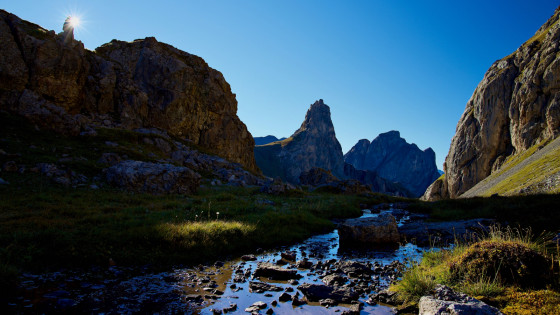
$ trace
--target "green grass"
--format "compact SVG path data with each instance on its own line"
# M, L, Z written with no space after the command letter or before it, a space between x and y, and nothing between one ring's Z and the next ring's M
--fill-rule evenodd
M500 222L507 222L511 225L516 226L518 225L525 228L530 227L536 233L541 233L542 231L559 232L560 212L558 205L560 202L560 195L556 194L545 194L543 195L535 195L504 197L482 197L458 199L450 199L431 202L426 202L418 201L410 204L408 209L412 211L430 214L431 220L438 221L484 218L496 219Z
M192 264L204 262L252 251L258 248L268 248L300 241L313 234L326 232L334 228L331 218L355 217L361 214L359 204L385 201L385 197L373 198L342 195L300 193L281 196L260 195L257 188L245 188L227 187L201 189L196 195L190 196L175 195L155 196L144 194L133 194L111 189L92 190L84 189L69 189L50 185L43 179L36 179L31 189L24 184L34 181L30 178L18 180L10 177L11 185L0 187L0 259L0 278L13 279L14 270L40 272L66 267L77 267L93 265L107 265L110 259L121 265L152 264L161 268L175 264ZM271 201L275 205L267 205L263 200Z
M542 238L534 238L529 230L523 230L507 228L503 229L494 227L487 233L479 236L469 243L456 243L454 248L449 250L431 250L425 252L420 262L411 262L399 282L391 286L390 290L397 292L400 300L406 303L417 303L421 297L430 293L438 283L451 286L455 290L483 300L502 309L507 315L521 309L536 310L533 306L526 304L536 303L543 309L550 311L558 310L558 267L553 272L549 271L550 265L540 269L534 262L553 257L554 261L558 261L558 250L554 255L550 255ZM549 290L544 290L525 285L529 282L515 282L508 278L513 271L519 279L532 281L534 276L529 271L544 275ZM516 265L515 259L521 259L532 269L510 270L509 267ZM522 296L534 296L525 302L519 302Z

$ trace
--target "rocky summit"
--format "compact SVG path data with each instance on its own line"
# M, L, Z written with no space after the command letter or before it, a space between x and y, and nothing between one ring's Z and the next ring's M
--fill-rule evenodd
M330 109L321 99L312 104L307 112L305 119L300 128L290 137L284 140L271 143L255 147L255 156L257 164L264 174L271 177L278 177L289 182L298 184L302 173L313 168L321 168L332 172L333 175L339 178L343 178L343 159L342 148L336 137L330 113Z
M379 176L391 182L401 185L409 191L416 197L421 196L429 185L440 176L437 169L435 159L435 152L430 148L422 151L414 144L407 143L405 139L401 138L399 131L390 131L380 135L370 142L366 139L360 140L349 152L344 155L345 162L351 165L357 170L373 171Z
M63 32L59 35L0 9L0 109L24 116L41 129L51 129L67 135L92 134L96 128L103 127L128 129L143 128L158 128L173 136L185 139L233 162L240 163L248 169L258 172L253 153L254 141L246 127L237 116L237 101L229 85L220 72L209 67L203 59L160 42L151 37L131 42L126 42L114 40L92 51L85 49L82 43Z

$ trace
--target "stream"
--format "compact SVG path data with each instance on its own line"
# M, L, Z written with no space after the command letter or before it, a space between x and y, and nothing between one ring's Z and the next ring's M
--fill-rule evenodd
M62 270L57 272L37 275L26 273L21 276L22 294L8 303L8 311L16 313L50 313L67 312L115 314L156 313L220 314L224 313L297 314L322 314L343 313L359 306L362 314L394 314L391 307L374 303L368 300L371 295L385 288L401 274L397 271L406 259L418 259L421 254L421 248L409 243L393 249L370 249L340 248L337 229L329 233L313 236L300 243L250 255L224 262L219 261L210 266L199 266L187 268L178 268L165 272L153 273L149 267L101 267L85 270ZM306 302L302 291L297 288L303 284L324 284L324 277L340 271L349 260L367 267L372 273L365 275L348 273L348 277L336 284L360 294L358 300L351 303ZM254 277L259 264L267 262L288 270L298 275L296 280L271 280L267 277ZM400 226L409 219L406 215L396 215ZM379 215L364 209L363 218ZM382 212L403 211L391 209Z

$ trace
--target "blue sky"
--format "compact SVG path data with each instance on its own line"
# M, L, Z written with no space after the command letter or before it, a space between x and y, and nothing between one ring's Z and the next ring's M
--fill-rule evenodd
M300 125L310 104L321 98L330 106L336 133L345 153L361 138L373 139L381 132L398 129L407 141L415 143L422 149L432 147L436 153L438 167L442 168L457 122L476 86L493 62L511 53L534 33L553 13L560 2L547 0L519 1L380 1L276 0L124 1L52 1L0 0L0 8L47 28L59 31L67 14L81 15L82 25L75 33L88 49L93 49L113 39L129 41L150 36L205 59L210 66L222 72L237 96L239 116L254 136L274 135L279 137L291 135Z

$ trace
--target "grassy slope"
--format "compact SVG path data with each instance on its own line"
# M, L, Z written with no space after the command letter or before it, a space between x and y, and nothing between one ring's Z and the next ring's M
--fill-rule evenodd
M27 169L24 173L0 171L0 177L11 184L0 186L0 291L4 291L20 271L43 271L66 267L77 267L93 265L107 265L110 258L118 264L150 264L163 267L173 264L191 264L222 258L226 256L301 240L313 234L329 230L334 227L329 218L357 216L361 213L359 203L393 202L397 199L384 196L362 197L298 191L282 196L272 196L259 193L258 188L220 187L201 188L197 194L191 196L177 195L156 196L129 193L105 186L98 190L83 188L67 188L53 184L47 177L28 171L38 163L45 162L65 165L73 170L86 175L90 180L101 173L104 166L97 161L104 152L114 152L137 160L154 161L162 158L161 151L142 139L158 135L144 135L129 131L106 129L99 130L97 136L72 138L36 130L22 119L0 112L0 166L10 160ZM117 142L119 147L107 146L106 141Z
M492 174L465 193L461 197L488 196L496 194L509 196L524 193L556 193L560 192L560 187L554 184L548 185L544 184L547 180L560 171L560 138L550 142L544 142L537 144L525 151L512 157L497 171Z

